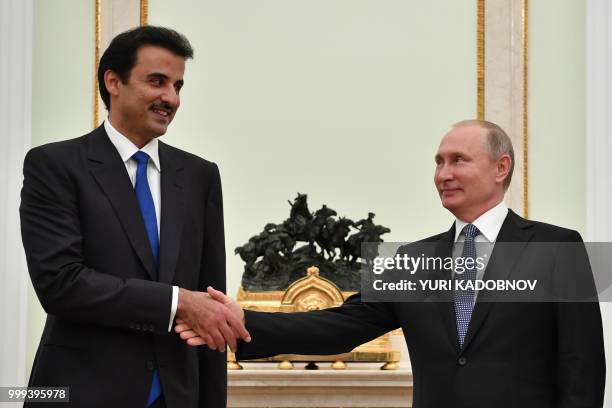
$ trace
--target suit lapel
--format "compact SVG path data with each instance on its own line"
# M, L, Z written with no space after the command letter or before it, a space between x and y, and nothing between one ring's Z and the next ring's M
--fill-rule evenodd
M139 205L124 164L121 158L101 125L91 133L88 148L88 159L91 164L90 171L96 181L109 200L134 250L151 279L156 279L156 268Z
M520 217L511 210L509 210L508 214L501 228L483 278L485 280L507 279L515 267L525 247L530 240L533 234L530 228L532 224ZM474 308L464 343L464 349L466 349L482 325L488 315L493 304L492 300L495 297L488 291L482 291L478 293L477 301ZM504 245L504 243L514 243L510 245Z
M161 175L161 204L160 241L160 262L159 281L164 283L171 284L174 276L181 243L181 239L184 221L183 167L180 161L173 153L170 147L159 141L159 149L161 166L162 170Z

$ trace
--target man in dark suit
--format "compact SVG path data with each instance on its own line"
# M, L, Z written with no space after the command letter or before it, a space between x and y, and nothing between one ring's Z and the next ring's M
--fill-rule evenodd
M436 257L485 257L485 268L469 268L470 272L448 271L438 278L456 281L464 279L476 280L541 278L549 296L509 302L487 290L456 290L449 295L429 294L420 302L367 302L359 295L351 298L341 307L320 311L294 314L246 312L246 325L255 341L239 345L238 359L246 359L286 353L309 354L333 354L345 352L388 331L402 327L407 342L414 378L413 406L417 408L480 407L538 407L602 407L605 381L605 367L601 318L589 265L580 236L577 232L548 224L523 219L505 206L503 199L512 175L514 156L510 139L498 125L483 121L464 121L454 126L443 139L435 157L436 167L434 179L442 204L457 218L450 230L426 239L417 244L418 249L428 246ZM180 323L176 328L190 345L206 343L185 325ZM238 307L219 291L209 290L212 297L226 304L239 314ZM570 287L571 293L549 283L550 279ZM412 244L400 248L399 252L409 254L415 251ZM558 251L569 243L572 251ZM586 297L592 301L572 302ZM571 267L563 267L569 259ZM445 271L432 271L435 275Z
M148 26L130 30L115 37L101 58L98 76L101 96L110 114L104 124L83 137L33 148L25 158L21 208L22 237L32 282L40 301L48 315L28 385L40 387L69 386L70 407L226 407L226 354L190 348L171 330L175 317L188 322L215 348L224 351L226 343L235 349L237 338L249 339L242 322L229 309L203 292L208 285L225 288L225 258L221 183L216 164L157 141L166 131L179 106L185 61L194 55L188 40L178 33L165 28Z

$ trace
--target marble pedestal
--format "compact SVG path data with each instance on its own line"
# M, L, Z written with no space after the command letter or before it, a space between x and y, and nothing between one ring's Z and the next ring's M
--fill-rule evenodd
M409 363L403 361L398 370L390 371L380 370L380 363L349 363L346 370L332 370L329 363L319 363L319 370L304 370L305 363L296 363L294 370L279 370L276 363L242 363L243 370L228 370L228 407L405 407L411 407L413 385L412 374Z

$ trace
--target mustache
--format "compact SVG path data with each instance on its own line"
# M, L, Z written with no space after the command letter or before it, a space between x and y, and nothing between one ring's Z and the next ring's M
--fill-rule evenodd
M159 103L159 102L151 105L151 109L158 109L165 110L172 113L173 109L169 104L165 103Z

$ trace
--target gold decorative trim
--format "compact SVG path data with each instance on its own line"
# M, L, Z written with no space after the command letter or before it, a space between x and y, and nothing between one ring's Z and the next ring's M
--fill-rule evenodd
M148 0L140 0L140 26L144 26L148 25Z
M97 73L98 73L100 54L101 32L101 0L95 0L95 41L94 58L95 58L94 65L94 81L93 104L93 128L97 128L99 121L99 117L98 113L99 109L99 100L100 98L99 93Z
M477 0L477 119L481 120L485 120L485 0Z
M94 81L93 104L93 128L96 128L99 124L100 97L98 80L97 76L98 72L101 48L101 28L102 0L94 0L95 4L95 42ZM140 8L140 25L143 26L148 25L148 13L149 7L148 0L139 0Z
M522 0L522 29L523 51L523 213L524 217L528 217L528 146L528 30L528 0ZM477 0L477 119L485 119L485 0ZM101 0L95 0L95 48L93 112L93 128L97 127L99 122L99 93L97 75L99 66L101 35ZM140 0L140 26L148 25L148 0Z
M295 281L284 291L276 291L256 292L246 291L241 286L238 292L237 299L241 307L245 309L269 312L284 312L289 313L313 310L320 310L341 305L353 292L342 292L334 282L320 276L318 267L312 266L307 269L307 275ZM350 352L336 355L326 356L317 355L313 356L286 354L259 360L257 361L274 361L281 362L280 369L294 369L292 362L300 361L311 362L327 362L334 363L334 369L342 369L343 363L356 361L382 362L386 363L380 368L386 370L394 370L401 359L401 352L392 348L390 336L397 334L397 330L385 334L367 343L361 345ZM228 353L228 366L232 369L240 369L234 355Z
M307 276L299 279L292 283L285 292L280 302L280 306L279 311L284 312L315 310L341 305L345 299L340 289L332 281L320 276L318 267L312 266L307 269Z
M527 219L529 215L528 184L528 129L528 53L529 49L528 44L528 0L523 0L522 5L522 30L523 52L523 216Z

